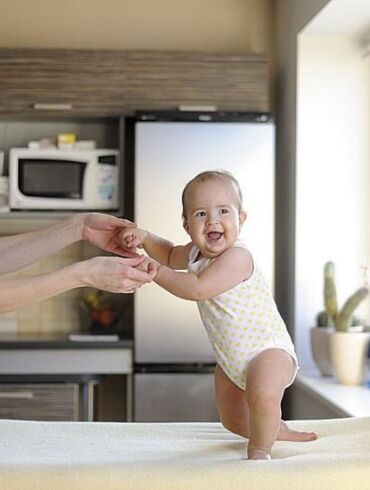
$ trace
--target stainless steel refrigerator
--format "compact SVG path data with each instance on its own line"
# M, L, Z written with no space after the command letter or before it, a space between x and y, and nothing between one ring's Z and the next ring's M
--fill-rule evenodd
M181 193L185 184L199 172L211 169L224 169L230 171L239 181L243 190L245 208L248 215L242 234L263 270L271 288L273 283L274 219L274 126L268 114L221 115L197 114L185 121L154 114L144 114L137 117L132 135L134 139L135 180L134 205L135 220L139 226L146 228L178 244L188 243L189 239L182 227L181 212ZM212 349L198 314L196 303L176 298L155 284L149 284L137 291L134 300L134 355L135 363L133 397L133 419L138 422L163 421L217 421L214 395L214 381L213 376L215 361Z

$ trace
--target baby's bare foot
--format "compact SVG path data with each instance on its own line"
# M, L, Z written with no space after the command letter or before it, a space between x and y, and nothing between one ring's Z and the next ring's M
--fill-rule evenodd
M294 430L289 428L287 424L281 420L279 433L277 438L278 440L289 441L303 442L316 440L320 436L315 432L307 432Z
M247 454L247 459L252 460L271 460L271 452L269 449L261 448L254 448L248 447Z

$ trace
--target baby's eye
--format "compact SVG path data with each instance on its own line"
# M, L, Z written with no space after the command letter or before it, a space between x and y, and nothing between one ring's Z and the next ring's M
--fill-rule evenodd
M220 209L220 214L228 214L229 212L229 210L225 208L221 208L223 209Z
M198 217L205 217L206 215L205 211L198 211L195 216Z

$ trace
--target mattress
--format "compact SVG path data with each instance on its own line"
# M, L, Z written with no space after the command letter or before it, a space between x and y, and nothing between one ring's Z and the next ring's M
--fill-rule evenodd
M249 461L244 459L246 443L244 439L227 431L219 423L134 423L66 422L0 421L0 489L13 490L67 489L132 490L149 489L179 490L202 489L303 490L307 489L328 490L370 490L370 417L305 421L293 421L289 424L296 429L317 430L321 436L318 440L304 443L279 441L274 445L271 461Z

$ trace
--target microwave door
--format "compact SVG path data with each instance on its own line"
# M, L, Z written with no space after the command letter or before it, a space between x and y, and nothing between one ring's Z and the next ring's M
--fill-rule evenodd
M84 186L87 162L69 160L26 158L19 159L18 178L18 189L19 193L14 207L30 209L80 209L86 207L86 190Z

